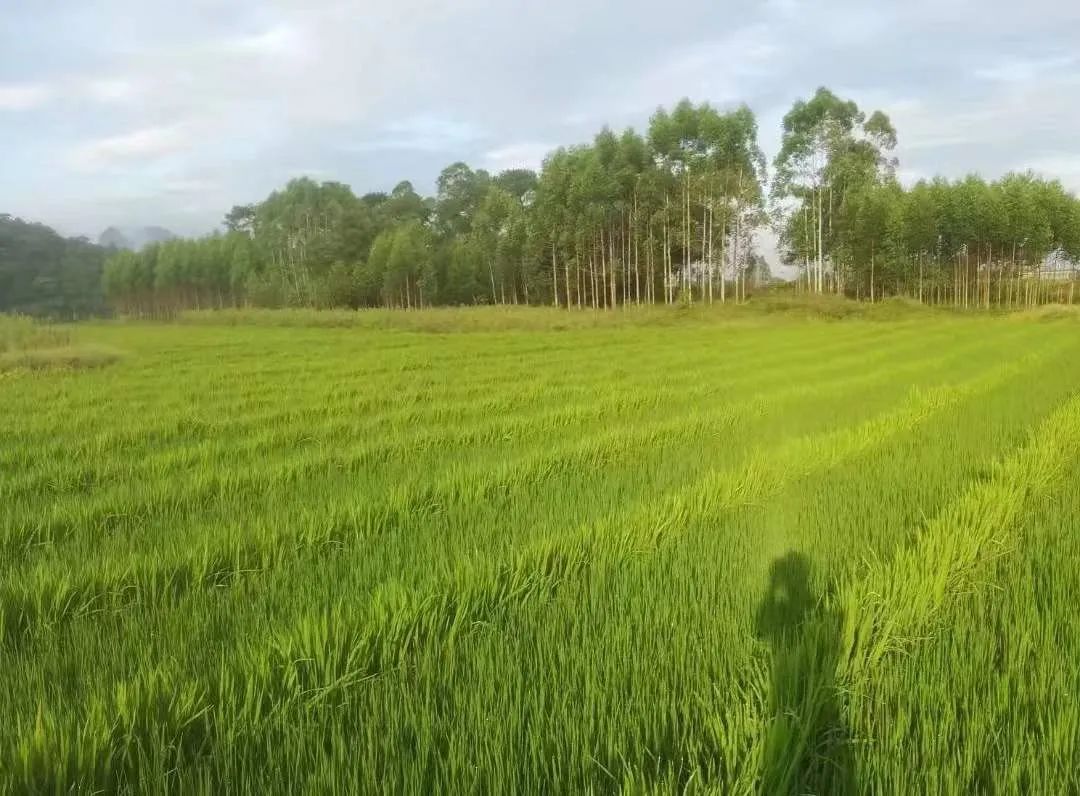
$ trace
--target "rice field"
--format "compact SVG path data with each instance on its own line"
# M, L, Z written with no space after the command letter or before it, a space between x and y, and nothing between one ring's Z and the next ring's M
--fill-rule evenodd
M0 792L367 793L1067 793L1080 787L1080 328L1075 319L935 316L835 321L657 316L608 322L489 322L472 313L458 331L445 313L430 327L231 318L170 325L106 324L74 328L78 341L125 353L105 367L14 368L0 374Z

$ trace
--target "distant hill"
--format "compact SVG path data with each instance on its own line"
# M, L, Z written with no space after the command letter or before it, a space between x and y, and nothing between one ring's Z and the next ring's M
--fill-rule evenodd
M98 245L108 248L139 250L152 243L158 243L174 239L176 235L169 230L159 226L149 226L137 228L121 228L110 226L99 236Z
M108 312L102 289L102 270L109 251L83 238L65 238L44 224L28 222L5 214L0 214L0 311L67 319L91 316Z
M109 226L99 237L98 245L108 248L127 249L132 248L131 244L126 236L118 228Z

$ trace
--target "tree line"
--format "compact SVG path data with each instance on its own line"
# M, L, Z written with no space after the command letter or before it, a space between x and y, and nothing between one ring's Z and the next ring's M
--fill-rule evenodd
M589 144L557 149L546 158L539 173L519 168L494 175L458 162L441 171L434 196L423 197L406 181L387 193L356 195L343 183L295 179L257 204L234 207L225 218L225 231L200 239L170 241L110 258L102 279L106 296L122 312L151 315L222 306L419 307L435 305L525 303L610 309L625 304L740 301L771 277L755 247L755 234L767 224L777 230L783 261L798 270L797 289L815 293L832 292L875 301L890 294L969 306L1074 299L1075 266L1080 260L1080 201L1056 182L1028 174L1010 174L992 183L974 175L955 182L938 178L903 188L897 180L896 131L882 111L870 113L822 88L810 99L797 102L783 120L783 139L768 176L754 113L745 106L726 111L684 100L651 116L646 132L601 130ZM1053 271L1073 278L1046 279Z
M103 267L109 251L94 244L84 238L64 238L43 224L28 222L0 213L0 313L16 313L70 320L102 314L108 310L101 288Z
M796 103L785 118L781 150L775 161L772 193L785 261L800 266L799 288L812 292L832 291L871 300L887 295L905 295L926 302L973 306L1026 306L1047 301L1074 301L1080 260L1080 201L1058 182L1027 173L1013 173L991 183L974 174L953 182L940 177L921 181L905 190L896 179L897 160L888 155L896 147L896 131L880 111L867 117L855 105L822 89L809 101Z

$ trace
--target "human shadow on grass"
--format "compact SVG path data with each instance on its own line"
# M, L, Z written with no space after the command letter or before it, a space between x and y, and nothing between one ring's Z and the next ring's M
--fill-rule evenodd
M846 794L858 792L854 755L836 681L843 617L812 592L810 560L800 553L790 552L772 562L766 593L757 611L756 634L770 645L772 656L768 714L770 719L764 746L761 773L761 792L767 794Z

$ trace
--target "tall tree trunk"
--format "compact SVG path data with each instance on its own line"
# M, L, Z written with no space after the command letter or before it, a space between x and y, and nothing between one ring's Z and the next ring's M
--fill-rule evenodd
M997 302L999 308L1003 306L1004 296L1005 275L1004 272L1004 261L1002 267L998 269Z
M742 233L741 198L736 196L735 205L735 227L733 239L733 248L732 253L736 295L736 303L739 304L745 301L745 286L743 280L743 264L740 256L744 253L742 246Z
M874 281L875 273L875 259L874 246L872 242L871 247L871 255L870 286L870 302L872 305L875 301L875 285Z
M1014 241L1012 249L1011 268L1015 276L1014 283L1010 286L1013 296L1010 300L1010 309L1020 304L1020 293L1021 283L1019 269L1016 258L1017 252L1017 243Z
M711 194L708 203L709 212L708 221L708 251L707 258L709 277L709 291L708 300L711 305L714 300L715 266L713 257L714 253L714 212Z
M606 307L606 299L607 295L606 282L606 273L607 265L604 244L603 229L600 230L599 237L596 282L594 288L596 292L595 299L595 305L598 310Z
M819 185L818 192L818 293L819 295L825 292L825 259L824 236L824 214L822 189Z
M633 230L634 264L635 280L635 303L641 304L640 273L639 226L640 222L637 192L635 188L634 197Z
M803 211L804 253L804 270L806 278L806 286L808 294L813 292L812 281L811 253L812 247L810 233L810 224L808 211L804 202Z
M560 306L558 288L558 276L556 256L556 249L554 241L552 243L551 258L553 281L553 304L556 308Z
M664 232L664 248L663 252L664 258L665 280L664 284L665 290L665 300L669 306L673 301L673 291L671 267L671 262L672 256L671 251L669 214L670 210L670 197L666 196L665 199Z
M583 268L582 266L583 260L583 255L580 251L575 262L575 266L577 290L577 306L580 311L584 306L584 286L585 288Z
M589 269L590 273L591 293L591 303L594 310L598 308L596 283L595 256L595 241L594 243L594 247L590 255Z
M683 258L683 282L687 293L686 300L688 304L693 304L690 269L691 229L690 202L690 178L689 169L687 169L685 179L684 233L683 240L684 245Z
M569 260L564 262L564 282L566 294L566 303L567 309L570 309L571 304L570 295L570 281Z
M707 208L703 204L702 211L702 240L701 244L702 260L705 260L706 244L707 241L706 236L707 232L706 219ZM706 287L706 273L707 269L704 264L701 269L700 280L702 301L705 301Z
M650 304L655 303L654 292L653 294L655 280L653 254L653 246L654 246L652 225L650 219L649 232L646 242L645 256L646 262L645 302Z
M609 264L610 274L610 306L613 310L617 305L616 278L616 272L614 260L614 247L613 234L609 230L608 243Z
M833 188L830 181L828 188L829 202L829 215L828 226L830 241L832 240L833 218ZM832 259L832 271L833 287L836 293L840 293L840 279L836 262Z
M721 248L719 261L721 266L720 281L720 299L722 304L726 303L726 263L727 215L726 211L728 206L726 195L723 199L723 204L725 211L722 220L721 227L720 240Z

